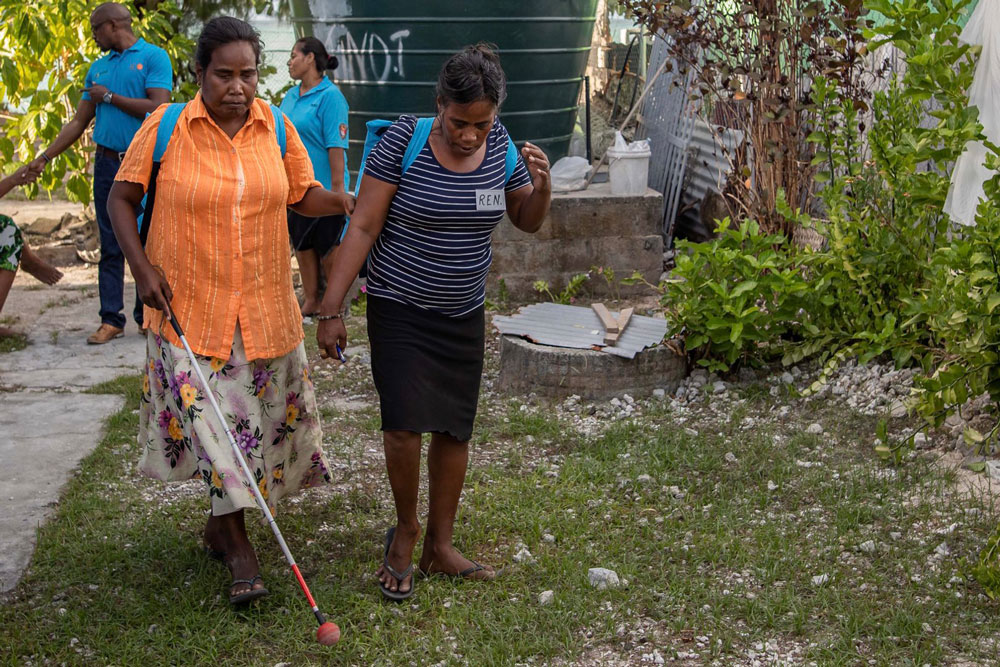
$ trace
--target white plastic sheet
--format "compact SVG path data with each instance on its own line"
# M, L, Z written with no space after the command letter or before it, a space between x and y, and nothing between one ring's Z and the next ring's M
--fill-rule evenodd
M591 170L590 162L582 157L570 156L559 159L550 170L553 191L562 192L581 190L586 187L586 180Z
M965 43L983 46L980 58L969 93L969 105L978 107L984 134L993 143L1000 143L1000 0L980 0L959 38ZM967 226L975 224L975 212L979 202L984 196L983 183L995 174L983 165L988 151L981 142L970 142L956 163L952 173L951 186L943 210L956 222Z

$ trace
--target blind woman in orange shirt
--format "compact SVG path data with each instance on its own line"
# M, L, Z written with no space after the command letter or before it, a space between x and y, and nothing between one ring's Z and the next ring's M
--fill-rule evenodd
M227 16L209 20L198 40L195 67L201 91L182 111L162 159L146 248L140 244L134 211L149 185L157 130L166 105L151 114L135 137L123 161L108 201L109 214L145 305L147 353L140 412L141 471L165 482L200 477L207 484L212 510L203 535L208 553L224 560L233 575L229 601L239 605L266 594L244 523L244 509L256 507L252 493L178 338L163 316L168 306L179 322L254 474L256 484L271 508L286 494L330 480L321 445L320 421L303 343L301 317L292 284L285 206L311 217L351 212L352 197L326 190L314 178L309 156L293 126L285 117L286 152L283 158L275 134L275 119L267 103L255 97L261 46L258 34L249 24Z

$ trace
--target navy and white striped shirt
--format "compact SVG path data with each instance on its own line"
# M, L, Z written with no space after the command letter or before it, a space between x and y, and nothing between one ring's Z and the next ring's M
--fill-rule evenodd
M510 180L504 185L505 159L508 143L507 131L497 118L486 139L486 156L478 168L470 173L457 173L444 168L435 158L428 142L402 177L402 158L416 125L416 116L403 115L388 129L370 153L365 166L365 174L399 187L390 206L385 224L368 257L367 293L455 317L465 315L484 304L485 284L492 257L490 238L493 230L503 217L503 194L531 184L530 175L520 155ZM502 210L477 210L477 190L498 193Z

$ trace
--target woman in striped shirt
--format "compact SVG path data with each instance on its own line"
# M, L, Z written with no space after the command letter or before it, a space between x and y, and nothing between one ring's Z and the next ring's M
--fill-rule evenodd
M412 554L420 533L417 509L422 433L432 433L428 454L429 508L419 570L486 581L496 576L493 568L465 558L452 544L453 526L467 467L469 443L476 412L483 361L485 281L491 261L490 234L506 213L515 226L526 232L537 232L549 208L551 196L548 161L543 151L529 142L523 147L508 179L507 159L509 136L496 115L506 95L506 81L497 56L486 46L478 44L452 56L441 69L437 89L437 114L430 134L415 161L404 171L401 160L418 124L414 116L403 116L385 132L366 162L358 202L321 306L317 341L330 355L346 345L346 331L339 316L347 289L367 257L368 324L374 382L379 393L386 465L396 505L397 523L385 534L383 562L377 573L383 595L396 601L412 595Z

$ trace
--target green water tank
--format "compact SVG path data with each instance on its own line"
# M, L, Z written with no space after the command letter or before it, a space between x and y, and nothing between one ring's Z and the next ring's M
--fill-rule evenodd
M436 77L446 58L467 45L483 41L496 45L508 80L508 98L501 109L500 118L518 145L528 140L542 147L553 162L567 153L577 115L580 92L591 43L597 0L495 0L491 2L448 0L292 0L292 13L297 36L316 35L339 60L340 64L333 77L350 105L350 140L349 165L355 173L360 161L367 121L378 118L395 119L401 114L434 115Z

